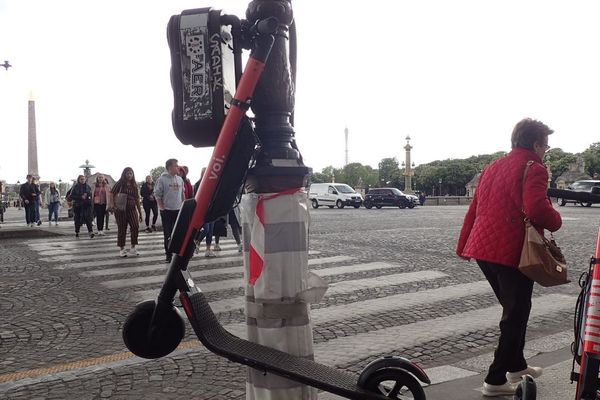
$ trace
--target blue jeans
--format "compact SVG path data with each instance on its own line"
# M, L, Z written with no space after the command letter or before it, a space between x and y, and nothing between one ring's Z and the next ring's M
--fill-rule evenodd
M57 222L58 220L58 216L59 202L55 202L53 203L49 203L48 205L49 215L48 220L49 222L52 221L52 217L54 214L54 221Z

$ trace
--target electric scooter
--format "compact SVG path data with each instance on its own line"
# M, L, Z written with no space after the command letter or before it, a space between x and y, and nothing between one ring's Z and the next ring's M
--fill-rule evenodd
M176 118L186 113L197 116L215 105L214 99L205 97L213 103L194 103L192 108L179 103L177 80L178 68L185 68L189 56L193 68L198 67L197 76L183 85L186 95L196 93L195 99L183 96L185 102L201 98L207 86L202 86L202 67L211 68L203 54L202 35L214 28L221 37L210 36L210 45L228 42L230 38L222 30L222 25L229 25L234 36L236 31L251 45L252 50L243 74L236 77L237 88L227 111L217 110L224 118L204 178L195 197L183 203L170 238L169 247L173 254L164 282L156 300L148 300L137 305L125 322L123 328L123 340L128 349L138 356L150 359L163 357L175 350L184 337L185 325L182 316L173 303L177 291L186 315L198 338L208 350L235 362L351 399L372 399L399 398L409 392L413 399L426 400L420 382L431 383L427 375L420 367L403 357L382 357L368 364L358 376L303 358L292 355L236 337L222 327L187 267L194 253L195 243L201 241L204 236L203 225L228 211L244 181L245 174L255 154L256 141L252 122L246 115L253 93L274 43L274 35L279 23L273 18L261 20L251 26L231 16L225 16L213 9L198 9L182 13L181 18L171 21L176 27L168 37L170 45L181 39L184 53L172 55L172 80L175 92L174 127L180 130L180 140L196 145L195 138L186 131L186 125L194 124L193 118ZM189 30L190 18L200 15L206 26ZM239 51L235 44L229 47L238 61ZM179 56L187 61L180 65ZM220 99L217 106L224 107ZM201 86L192 87L195 82ZM200 58L205 64L200 65Z
M580 276L579 283L581 290L576 303L574 326L574 333L575 339L572 345L573 362L571 373L571 383L577 381L577 387L575 400L595 400L600 399L600 381L598 377L600 370L600 268L594 268L600 264L600 226L595 254L590 260L589 270ZM573 200L584 203L600 203L600 187L594 187L591 193L551 188L548 189L548 196L568 200ZM531 376L525 376L518 387L514 396L515 400L535 400L537 393L536 384ZM580 364L580 369L577 373L575 363Z

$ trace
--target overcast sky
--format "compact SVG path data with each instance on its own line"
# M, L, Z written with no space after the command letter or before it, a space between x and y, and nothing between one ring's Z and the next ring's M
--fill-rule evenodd
M541 119L556 131L549 144L571 152L583 151L591 142L600 141L600 52L599 1L403 1L295 0L294 5L298 31L298 83L296 101L296 137L307 164L318 171L327 165L344 166L344 126L350 129L349 161L376 166L381 157L402 157L406 134L413 138L413 160L418 164L438 159L462 157L509 149L512 126L525 116ZM27 172L27 101L32 90L36 99L39 169L42 180L71 180L82 171L77 167L87 159L100 171L117 177L125 166L133 167L139 181L153 168L173 156L189 167L192 181L207 162L210 150L180 145L171 128L172 95L169 78L170 60L165 31L170 16L184 9L212 6L243 17L248 1L236 0L187 1L107 0L100 2L56 0L0 0L0 61L9 60L15 67L0 71L0 178L12 182L23 179Z

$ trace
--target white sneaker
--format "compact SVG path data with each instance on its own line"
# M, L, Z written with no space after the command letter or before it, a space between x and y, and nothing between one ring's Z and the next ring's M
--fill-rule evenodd
M539 367L529 366L527 368L521 371L515 372L507 372L506 376L509 383L519 383L524 375L531 375L534 379L540 377L543 373L543 368Z
M129 254L131 254L135 256L138 256L139 254L138 250L136 249L138 248L132 247L131 247L129 251Z
M484 382L483 387L483 395L488 397L492 397L509 395L513 395L518 387L518 383L513 383L507 382L501 385L492 385Z
M205 257L209 258L213 258L217 256L216 255L212 250L207 250L205 253Z
M214 251L221 251L221 248L219 244L215 244L214 249Z
M55 222L55 226L58 226L58 222Z
M127 257L127 250L125 249L121 249L119 253L119 256L122 257Z

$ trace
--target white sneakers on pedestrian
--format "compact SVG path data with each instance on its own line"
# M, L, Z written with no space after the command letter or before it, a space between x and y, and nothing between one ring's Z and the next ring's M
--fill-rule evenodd
M129 251L129 254L136 256L140 255L139 254L139 253L137 249L138 248L132 247L131 247Z
M214 251L221 251L221 248L219 244L215 244L214 249Z
M489 384L484 382L483 387L483 395L487 397L493 397L500 396L513 395L518 387L518 383L513 383L507 382L501 385L495 385Z
M528 366L527 368L521 371L515 372L507 372L506 376L509 383L519 383L524 375L529 375L535 379L540 377L543 373L543 368L539 367L532 366Z
M119 256L123 258L123 257L127 257L127 250L124 248L120 250L119 255Z
M216 255L212 250L207 250L205 253L205 257L209 258L213 258L217 256Z

